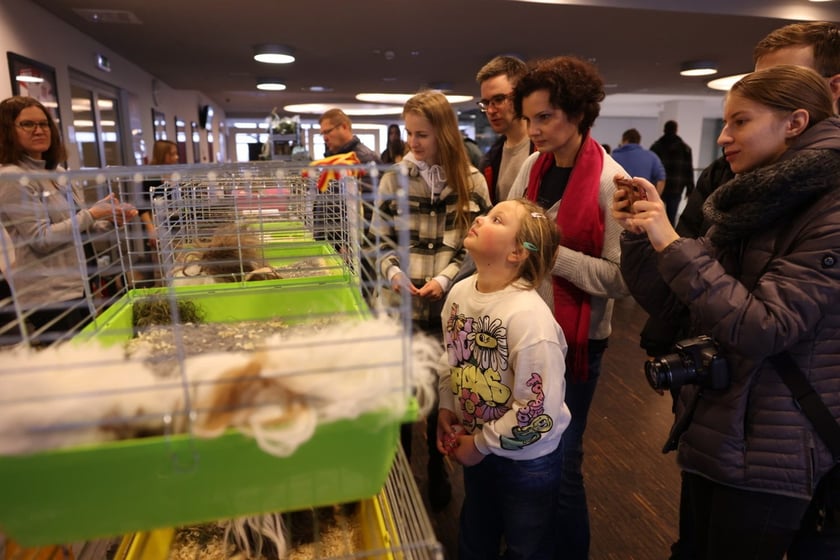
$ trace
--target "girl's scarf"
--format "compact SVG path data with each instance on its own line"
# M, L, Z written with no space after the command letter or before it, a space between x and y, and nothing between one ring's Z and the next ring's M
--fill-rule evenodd
M600 145L587 134L584 138L558 209L557 223L561 236L561 245L594 257L601 257L604 235L604 215L599 205L600 179L603 167L603 153ZM590 295L565 279L552 274L555 318L562 329L568 344L566 363L574 381L583 383L588 377L588 344L591 315ZM554 153L543 153L538 157L531 170L526 195L529 200L536 201L541 179L554 163Z

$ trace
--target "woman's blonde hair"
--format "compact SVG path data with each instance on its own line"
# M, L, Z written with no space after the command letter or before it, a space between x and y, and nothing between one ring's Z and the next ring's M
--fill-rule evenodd
M471 223L469 212L470 188L470 162L464 144L464 140L459 128L455 111L444 95L438 91L428 90L416 94L405 103L403 111L403 118L408 114L415 114L426 118L434 129L440 163L443 168L447 184L457 192L459 203L456 212L456 225L466 229Z
M545 277L551 273L560 241L559 232L555 222L546 216L542 208L530 200L523 198L513 200L522 206L523 213L519 230L516 237L516 242L526 250L527 256L520 266L520 278L534 288L540 285Z
M156 140L153 146L152 154L152 158L149 165L164 165L166 157L172 148L177 149L177 145L175 142L167 140Z

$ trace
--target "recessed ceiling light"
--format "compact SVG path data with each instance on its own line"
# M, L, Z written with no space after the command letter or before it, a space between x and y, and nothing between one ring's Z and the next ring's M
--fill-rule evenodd
M706 61L689 61L681 64L680 71L680 75L685 76L703 76L712 75L717 73L717 66L714 62Z
M376 103L392 103L402 105L409 99L415 95L415 93L360 93L355 96L357 100L365 102ZM445 94L448 101L452 104L468 102L472 100L474 96L464 95L459 95Z
M281 79L267 78L263 78L257 80L257 89L265 91L282 91L286 89L286 86Z
M338 108L345 112L348 116L375 116L398 115L402 112L402 105L356 104L349 103L337 104L309 103L307 104L297 104L284 106L283 110L288 113L320 115L332 108Z
M45 79L39 76L29 75L19 75L15 77L15 80L19 82L30 83L41 83Z
M707 83L707 87L711 89L722 91L727 91L737 82L742 78L747 75L746 73L742 74L727 76L712 80Z
M254 59L260 62L271 64L286 64L296 61L291 49L282 45L265 44L259 45L254 49Z

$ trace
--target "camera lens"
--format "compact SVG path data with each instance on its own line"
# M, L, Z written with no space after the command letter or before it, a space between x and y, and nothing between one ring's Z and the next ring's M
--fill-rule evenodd
M667 366L663 367L663 363L659 360L650 360L645 362L645 376L650 386L655 390L660 391L669 389L669 384L668 382L670 377L667 372Z

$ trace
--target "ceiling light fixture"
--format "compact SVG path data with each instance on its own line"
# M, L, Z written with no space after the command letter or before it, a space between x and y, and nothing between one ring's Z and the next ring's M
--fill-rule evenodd
M717 73L717 66L714 62L706 61L689 61L681 64L680 71L680 75L685 76L705 76L712 75Z
M727 91L737 82L748 74L739 74L737 75L725 76L708 82L707 85L710 89L721 91Z
M257 80L257 89L264 91L282 91L286 89L286 85L282 80L274 78L262 78Z
M415 95L415 93L359 93L354 97L359 101L373 103L392 103L402 105L409 99ZM473 96L466 95L444 94L451 104L463 103L472 100Z
M254 53L254 59L259 62L271 64L286 64L294 62L295 58L291 49L283 45L269 44L255 46Z

